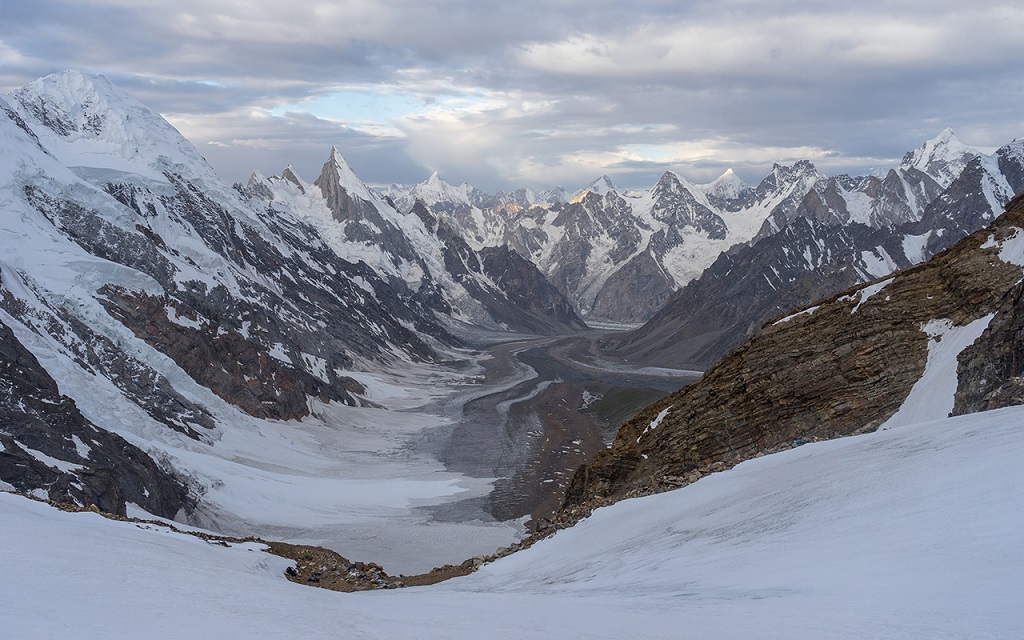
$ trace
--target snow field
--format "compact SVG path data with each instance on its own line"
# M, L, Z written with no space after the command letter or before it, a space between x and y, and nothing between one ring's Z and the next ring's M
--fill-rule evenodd
M0 622L11 637L293 637L311 635L359 638L518 638L522 637L655 638L1016 638L1024 624L1024 598L1019 581L1024 565L1018 546L1024 526L1023 408L1011 408L813 444L744 463L679 490L627 501L597 511L586 521L466 577L431 587L356 594L334 593L287 583L281 574L288 562L238 546L226 549L152 527L109 521L90 513L67 514L13 495L0 494L0 541L5 565Z

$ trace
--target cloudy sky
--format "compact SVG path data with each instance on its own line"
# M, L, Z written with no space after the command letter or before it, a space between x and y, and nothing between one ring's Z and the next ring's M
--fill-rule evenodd
M273 175L290 163L308 180L313 180L334 144L366 182L419 182L435 170L451 183L469 182L489 191L519 187L580 186L605 173L624 188L648 187L668 168L695 182L708 182L730 166L750 184L759 181L773 164L809 158L825 173L860 172L895 164L902 155L949 125L963 142L990 151L1024 133L1024 5L1018 2L879 0L846 3L805 0L613 0L523 0L497 3L484 0L356 0L288 2L277 0L12 0L0 2L0 91L8 92L35 78L65 68L102 73L156 109L195 143L226 181L243 180L254 168Z

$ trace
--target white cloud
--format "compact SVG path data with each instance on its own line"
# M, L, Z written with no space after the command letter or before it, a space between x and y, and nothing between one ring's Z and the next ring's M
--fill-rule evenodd
M1024 27L1024 8L1004 6L988 7L963 7L944 13L927 12L893 16L881 15L857 5L833 5L838 11L740 15L728 13L700 22L683 19L638 25L617 33L575 33L557 41L540 41L523 44L516 58L527 68L568 75L637 78L663 77L677 74L700 78L711 84L720 76L821 77L840 71L900 70L916 66L959 65L990 61L1024 51L1018 35ZM992 51L991 42L1000 41L999 51Z
M639 184L670 167L697 181L730 164L755 181L775 162L807 157L824 169L854 172L900 154L949 125L968 143L996 147L1022 134L1020 61L1024 56L1024 7L1009 2L898 2L869 0L855 5L794 0L698 0L682 3L669 0L484 3L468 0L353 0L288 3L273 0L36 0L0 8L0 82L9 89L64 66L103 72L173 119L230 181L257 167L268 173L289 162L315 172L331 144L352 147L346 154L366 179L377 182L419 180L435 168L452 181L468 180L488 189L584 183L602 173Z

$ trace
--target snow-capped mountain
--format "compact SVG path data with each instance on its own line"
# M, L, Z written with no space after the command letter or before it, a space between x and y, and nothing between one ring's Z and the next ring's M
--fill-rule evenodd
M586 194L591 193L601 196L607 195L609 193L618 191L610 177L606 175L602 175L593 181L587 186L577 191L569 202L574 202L579 200L586 196Z
M694 185L668 171L650 191L639 195L621 195L605 175L567 201L561 187L538 195L525 190L489 197L469 196L480 192L466 185L455 189L434 176L419 185L402 190L394 186L384 191L402 210L417 198L475 248L506 245L531 261L569 298L577 312L596 322L634 322L652 315L672 291L695 277L725 249L754 235L772 208L785 199L791 190L804 190L803 184L765 185L760 194L762 198L742 207L754 192L729 171L710 185Z
M960 174L970 161L979 155L978 151L963 144L957 139L952 129L946 128L934 138L928 141L916 150L907 153L901 162L900 169L905 172L916 170L932 178L943 188L947 188Z
M948 130L907 157L899 169L890 171L882 183L873 177L856 180L876 182L871 203L866 200L856 220L846 215L852 192L835 188L844 181L835 177L820 181L807 194L781 229L722 255L702 275L678 291L646 325L616 340L614 348L621 356L662 366L708 366L759 329L767 319L844 289L920 263L993 220L1013 195L1024 188L1024 145L1017 141L1000 149L992 156L976 155L965 165L966 153ZM913 163L933 168L944 167L935 180L913 167ZM931 185L917 199L907 186L916 177L916 185ZM949 167L964 166L957 178L946 183ZM920 214L915 212L926 196L933 198ZM947 187L936 193L939 178ZM894 224L880 224L884 220L902 221ZM817 188L826 185L824 196Z
M299 500L302 484L285 478L319 471L336 483L347 440L325 449L323 443L368 421L363 413L345 414L348 406L373 407L379 389L366 386L379 371L407 369L448 357L461 342L450 330L461 323L545 332L582 328L563 297L526 261L499 250L479 254L425 216L400 214L363 185L335 150L312 185L287 168L278 179L254 176L247 188L223 185L192 145L157 114L101 77L65 72L38 80L0 101L0 384L7 390L0 408L3 418L2 485L120 513L136 506L156 515L212 521L267 522L269 512L235 500L240 485L257 477L275 487L259 495L292 491L283 501ZM286 440L281 447L267 447L265 438ZM451 493L445 480L429 492ZM372 422L403 423L398 416ZM362 426L354 443L370 433Z
M720 177L708 184L700 185L701 189L715 207L719 209L726 209L730 206L736 206L753 193L753 189L743 182L730 167Z
M500 201L469 197L470 188L446 185L435 176L412 189L433 212L442 217L474 248L505 245L532 261L569 299L578 313L593 325L638 323L652 317L676 291L698 277L728 249L771 236L801 217L829 227L858 224L874 229L919 221L927 207L978 153L962 145L948 129L913 152L908 152L900 165L882 177L825 177L807 160L788 166L777 165L754 189L746 185L730 170L709 184L696 185L669 171L648 192L621 194L605 175L577 193L569 202L544 202L524 191L520 199Z
M777 232L798 217L808 217L829 225L857 223L876 228L899 225L920 220L926 209L961 173L972 160L982 154L961 144L950 129L946 129L917 149L906 154L898 167L891 169L882 177L872 175L861 177L842 175L834 177L818 177L805 196L789 206L775 209L767 219L757 237L761 238Z

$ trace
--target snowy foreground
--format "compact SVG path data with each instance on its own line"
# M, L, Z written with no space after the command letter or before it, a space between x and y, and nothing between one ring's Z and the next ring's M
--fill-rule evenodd
M125 637L566 638L1021 638L1024 624L1024 408L1013 408L804 446L743 464L678 491L623 502L599 511L578 526L466 577L431 587L347 595L291 584L281 575L288 562L245 545L227 549L151 526L114 522L90 513L67 514L15 495L0 493L1 630L10 638L121 638Z

